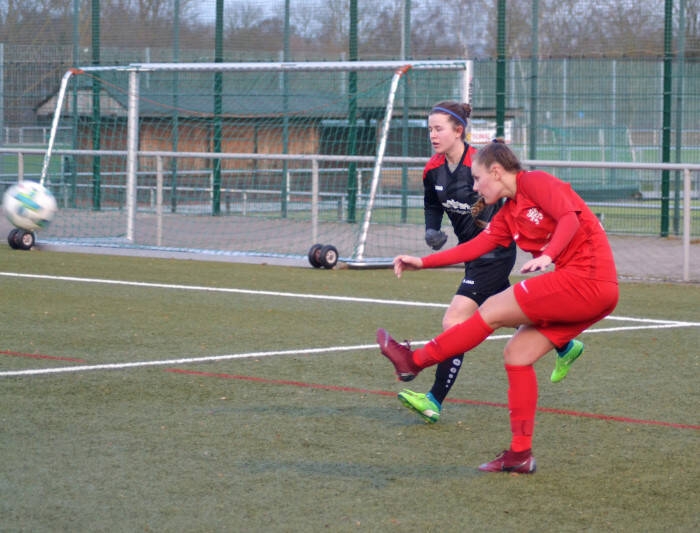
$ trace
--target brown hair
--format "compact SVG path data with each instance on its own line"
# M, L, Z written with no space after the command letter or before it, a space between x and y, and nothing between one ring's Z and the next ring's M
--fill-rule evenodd
M467 124L472 110L470 105L466 103L461 103L454 101L443 101L434 105L428 115L439 113L445 114L454 126L461 126L463 130L461 138L464 140L466 139Z
M505 170L510 172L515 171L515 172L523 170L520 161L513 151L507 146L502 138L497 138L490 143L482 147L473 158L475 160L484 167L489 168L492 164L497 163L502 166Z

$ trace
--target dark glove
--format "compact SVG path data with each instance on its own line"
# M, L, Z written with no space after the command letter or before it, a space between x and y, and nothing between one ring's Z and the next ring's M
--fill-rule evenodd
M444 245L448 238L448 236L443 232L439 230L427 229L425 235L425 240L428 246L434 250L438 250Z

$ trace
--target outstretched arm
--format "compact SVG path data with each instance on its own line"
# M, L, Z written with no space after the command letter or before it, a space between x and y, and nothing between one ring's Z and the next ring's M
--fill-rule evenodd
M491 239L490 235L485 230L472 239L447 250L429 255L422 258L422 268L434 268L452 265L473 260L494 249L498 246L497 242Z
M419 270L423 268L436 268L473 260L490 251L497 247L497 243L491 240L485 232L481 232L478 236L471 240L444 251L429 255L422 258L406 255L399 255L393 260L394 272L399 279L404 271L410 271Z
M393 260L393 264L394 272L397 278L401 278L403 271L410 271L419 270L423 268L423 262L420 258L412 256L404 255L400 255Z

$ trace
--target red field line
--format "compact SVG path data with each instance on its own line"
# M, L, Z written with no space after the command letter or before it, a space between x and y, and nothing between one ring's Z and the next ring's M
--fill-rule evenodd
M395 392L331 385L315 384L301 381L269 379L259 377L220 373L201 372L182 369L171 368L165 370L168 372L188 375L247 381L270 384L285 385L324 390L359 393L386 396L395 396ZM615 422L643 425L648 425L683 429L700 430L700 425L677 423L654 420L637 419L626 417L543 407L538 407L538 412L576 417L597 419ZM464 399L445 399L446 403L463 404L507 408L507 404L494 402Z
M87 361L83 359L78 358L74 358L54 356L39 354L35 354L3 350L0 350L0 354L5 355L16 357L22 357L36 359L54 360L59 361L82 363L86 363Z

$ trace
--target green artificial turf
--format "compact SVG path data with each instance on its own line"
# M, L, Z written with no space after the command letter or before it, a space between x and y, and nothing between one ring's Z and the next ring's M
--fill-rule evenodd
M441 317L461 277L457 269L410 273L398 281L389 270L335 270L76 254L40 251L20 252L0 247L2 314L0 330L0 531L438 531L696 531L700 527L698 439L700 286L688 284L621 284L621 301L611 319L595 327L612 330L583 333L586 351L563 383L550 384L551 355L536 363L541 394L534 445L539 470L533 475L481 474L476 468L509 444L506 385L501 356L505 339L488 340L465 357L463 369L436 425L427 426L401 406L394 396L403 386L373 344L377 326L418 343L439 332ZM427 391L433 379L429 369L409 385L415 390ZM37 375L6 376L1 373L29 370ZM661 328L660 320L693 323ZM396 302L430 303L434 306L404 305ZM69 372L47 373L48 369L74 369Z

